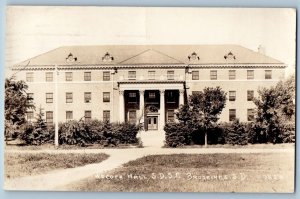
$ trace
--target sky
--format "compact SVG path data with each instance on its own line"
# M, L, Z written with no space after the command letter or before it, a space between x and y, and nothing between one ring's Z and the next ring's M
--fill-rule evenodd
M68 45L141 44L238 44L256 51L259 45L263 47L265 54L286 63L288 67L286 71L288 75L294 73L295 67L296 31L296 11L289 8L285 9L275 8L270 9L256 8L176 8L110 7L32 7L15 6L7 8L6 35L6 67L10 66L58 47Z

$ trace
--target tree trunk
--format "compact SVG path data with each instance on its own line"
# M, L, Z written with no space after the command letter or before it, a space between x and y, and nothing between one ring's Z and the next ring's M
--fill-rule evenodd
M207 147L207 131L205 131L205 147Z

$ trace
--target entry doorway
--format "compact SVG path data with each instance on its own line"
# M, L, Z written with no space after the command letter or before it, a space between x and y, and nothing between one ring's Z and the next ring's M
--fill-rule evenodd
M157 130L158 128L158 117L156 116L149 116L147 117L148 125L148 130Z

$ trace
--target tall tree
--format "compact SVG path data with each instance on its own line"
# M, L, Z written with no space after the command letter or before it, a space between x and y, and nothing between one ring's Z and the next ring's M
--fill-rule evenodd
M22 125L26 122L26 113L28 109L33 109L35 108L32 102L33 99L28 97L26 92L28 88L27 84L23 81L16 81L13 76L12 78L7 78L5 81L5 137L6 139L11 135L15 133L20 127Z
M199 117L197 118L201 118L201 123L202 123L205 135L205 146L207 146L207 133L209 129L215 127L217 124L218 119L219 121L219 116L221 113L226 104L226 93L219 87L214 88L208 87L204 89L204 90L190 96L189 103L191 107L191 110Z
M259 134L263 135L264 139L263 142L268 142L277 143L282 141L282 134L286 129L286 124L295 124L295 77L291 75L286 81L281 81L275 86L268 88L263 88L258 91L259 97L254 99L254 102L257 107L256 123L255 123L259 130Z

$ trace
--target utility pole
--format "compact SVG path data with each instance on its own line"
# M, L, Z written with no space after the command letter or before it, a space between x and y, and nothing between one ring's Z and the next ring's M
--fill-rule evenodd
M54 113L55 117L55 147L58 148L59 144L59 140L58 136L59 138L58 131L58 77L59 73L58 72L58 68L56 64L55 66L55 115Z

